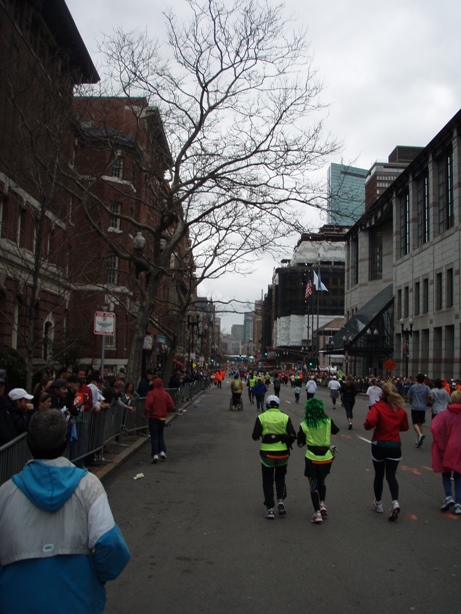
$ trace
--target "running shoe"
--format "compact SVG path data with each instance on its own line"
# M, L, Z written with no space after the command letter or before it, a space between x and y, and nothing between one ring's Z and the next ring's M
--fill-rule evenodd
M418 441L417 444L416 444L418 448L421 447L422 444L425 438L425 435L421 435L418 437Z
M161 453L160 451L160 460L162 461L166 461L167 459L166 453L162 451Z
M314 523L319 524L323 522L323 519L320 510L315 512L311 519L311 523Z
M152 458L152 463L155 464L157 463L159 459L158 455L153 455Z
M461 504L459 503L455 503L454 508L454 513L457 515L461 515Z
M328 514L327 508L325 504L326 503L320 503L320 512L322 517L326 517Z
M384 511L383 505L381 501L376 501L375 499L374 504L374 510L378 513L383 513Z
M283 501L281 498L277 503L278 511L279 515L281 516L285 516L287 512Z
M348 430L352 430L352 423L349 423L348 428Z
M451 496L447 496L449 497L446 497L440 509L444 512L449 510L455 503L453 497Z
M400 508L399 504L397 500L393 500L391 505L390 512L388 519L390 521L396 521L400 512Z
M273 508L267 508L265 516L266 519L275 519L275 515L274 510Z

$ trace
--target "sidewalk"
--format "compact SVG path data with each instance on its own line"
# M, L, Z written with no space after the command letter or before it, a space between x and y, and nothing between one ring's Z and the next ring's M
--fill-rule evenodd
M150 441L147 431L147 419L146 422L146 434L138 433L124 435L122 445L114 441L109 443L104 446L104 452L103 456L105 460L99 465L88 467L88 470L95 475L102 481L128 459L143 446ZM179 408L177 412L168 415L166 419L166 425L173 420L182 415L183 411L187 409L192 402L197 398L188 401Z

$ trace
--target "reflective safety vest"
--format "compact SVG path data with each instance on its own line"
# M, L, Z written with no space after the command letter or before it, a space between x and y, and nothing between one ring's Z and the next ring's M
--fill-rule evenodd
M289 417L277 408L270 408L258 416L262 426L262 436L269 435L285 435L289 418ZM265 452L274 451L288 451L287 443L280 441L276 441L273 443L261 443L260 450Z
M249 383L249 387L251 388L255 386L257 379L256 377L252 377L251 379L250 377Z
M301 426L306 438L307 449L305 454L306 458L314 462L320 463L331 462L333 459L333 455L330 450L331 432L331 421L328 417L327 423L321 423L318 428L309 428L304 420L301 422ZM318 452L322 452L322 448L326 449L322 455ZM318 448L315 450L311 450L308 448Z

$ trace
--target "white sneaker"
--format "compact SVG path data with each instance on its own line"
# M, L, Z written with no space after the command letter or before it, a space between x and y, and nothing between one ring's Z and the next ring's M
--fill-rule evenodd
M286 509L284 503L282 499L281 499L277 501L278 512L280 516L285 516L286 514Z
M315 512L311 519L311 523L315 523L318 524L323 523L323 519L320 510L316 512Z
M161 453L160 451L160 460L165 461L167 458L166 453L162 451Z
M267 508L267 510L265 516L266 519L275 519L275 515L274 510L273 508Z
M383 505L381 501L376 501L375 499L374 504L374 510L378 513L383 513L384 510Z
M393 500L390 509L390 513L388 519L390 521L396 521L400 512L400 508L399 504L397 500Z
M152 458L152 463L155 464L157 463L159 459L158 455L153 455Z
M461 515L461 504L459 503L455 503L454 508L454 513L457 515Z
M442 510L440 511L448 511L455 503L453 497L449 496L447 497L446 497L440 509Z
M328 514L327 508L324 502L321 502L320 505L320 512L322 516L322 517L326 517Z

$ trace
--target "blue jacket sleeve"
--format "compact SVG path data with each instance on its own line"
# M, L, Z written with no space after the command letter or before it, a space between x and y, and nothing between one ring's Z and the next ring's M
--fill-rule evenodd
M120 530L116 524L114 527L101 536L95 545L94 552L94 561L99 581L102 582L113 580L122 572L131 557L131 554Z

